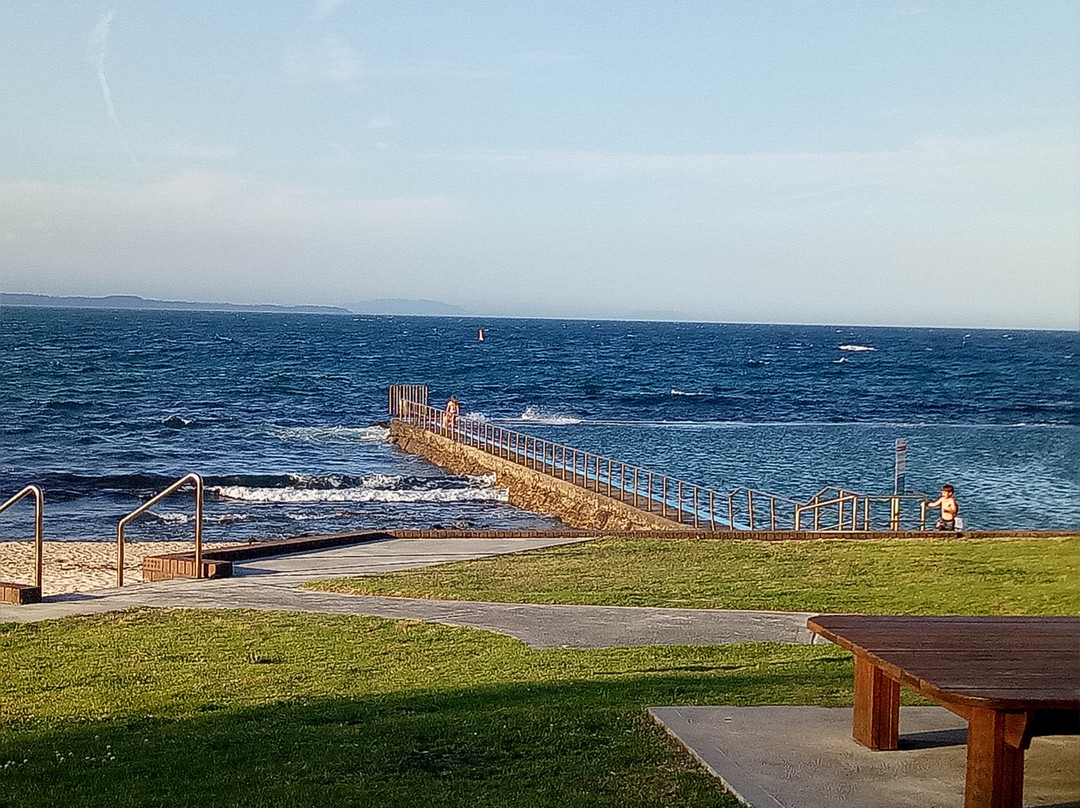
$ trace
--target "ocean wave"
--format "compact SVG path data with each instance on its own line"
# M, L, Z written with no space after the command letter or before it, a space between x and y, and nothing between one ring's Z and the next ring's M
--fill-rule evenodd
M212 481L217 483L208 486L208 493L221 499L265 503L388 502L427 502L508 501L508 491L494 488L495 474L430 477L378 474L355 476L339 474L319 475L288 474L283 476Z
M270 433L284 441L317 442L385 442L389 436L388 428L379 426L355 427L335 426L328 427L275 427Z
M694 392L684 391L673 388L669 391L671 396L682 397L706 397L710 395L709 393L701 392Z
M174 512L169 512L161 513L150 511L147 515L150 520L164 524L187 524L193 517L187 514Z
M306 504L311 503L356 502L395 502L408 503L429 502L438 503L461 502L509 502L507 489L485 488L387 489L369 488L314 489L260 488L237 486L214 487L214 493L224 499L249 502Z
M877 348L875 347L856 344L843 344L837 347L839 350L855 352L876 352Z
M177 415L170 415L161 420L162 425L168 428L179 429L191 426L195 423L195 419L187 419Z
M516 420L529 423L549 425L570 425L579 424L583 422L580 418L564 414L546 412L540 408L529 405L517 419L504 419L507 420Z

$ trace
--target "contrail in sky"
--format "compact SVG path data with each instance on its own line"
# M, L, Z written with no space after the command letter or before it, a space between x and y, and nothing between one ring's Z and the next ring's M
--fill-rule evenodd
M88 56L92 64L96 66L99 80L107 113L133 166L139 170L139 165L129 145L124 132L118 120L112 100L111 93L105 73L105 62L107 51L107 38L110 25L114 15L114 10L109 10L97 24L91 33L88 44Z

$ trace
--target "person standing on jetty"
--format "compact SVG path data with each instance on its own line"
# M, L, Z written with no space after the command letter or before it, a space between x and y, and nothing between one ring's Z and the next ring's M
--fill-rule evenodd
M445 408L445 413L443 421L444 428L453 428L456 423L460 408L457 400L456 395L452 395Z
M957 517L959 510L959 504L955 497L953 485L942 485L941 496L935 501L928 503L927 508L941 508L941 518L936 521L936 529L940 531L952 531L957 529Z

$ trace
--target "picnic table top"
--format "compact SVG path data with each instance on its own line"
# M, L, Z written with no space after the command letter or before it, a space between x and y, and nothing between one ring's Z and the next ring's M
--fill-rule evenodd
M808 628L853 653L865 656L891 678L941 703L1001 710L1080 710L1080 617L903 616L867 615L820 615L807 621Z

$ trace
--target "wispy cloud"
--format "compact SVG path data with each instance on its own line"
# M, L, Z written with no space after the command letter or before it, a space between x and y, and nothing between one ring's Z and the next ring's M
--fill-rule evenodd
M347 0L316 0L312 14L312 19L316 21L320 21L331 15L339 7Z
M235 157L237 153L237 147L230 145L216 145L196 144L177 141L169 141L152 144L144 144L142 149L145 154L170 160L205 162L220 162L229 160Z
M579 61L579 57L559 52L543 51L523 51L512 53L511 58L514 63L525 66L540 67L569 64Z
M138 170L139 164L129 145L126 135L117 117L105 71L105 64L107 53L107 42L110 26L114 16L114 10L109 10L99 21L92 31L88 40L87 53L91 63L96 69L107 114L119 137L122 146L134 167Z
M357 86L363 76L364 62L358 51L348 45L337 35L329 34L319 37L305 39L294 44L287 52L285 58L285 68L287 76L291 82L301 84L325 83L346 86Z
M497 169L516 172L573 174L591 180L630 178L666 180L689 179L702 183L729 185L755 184L776 187L820 184L837 187L904 185L936 186L994 184L1065 189L1080 170L1074 131L1026 136L969 138L928 137L894 150L761 153L695 153L683 154L534 150L479 150L459 152L428 152L421 156L432 161L485 164Z

